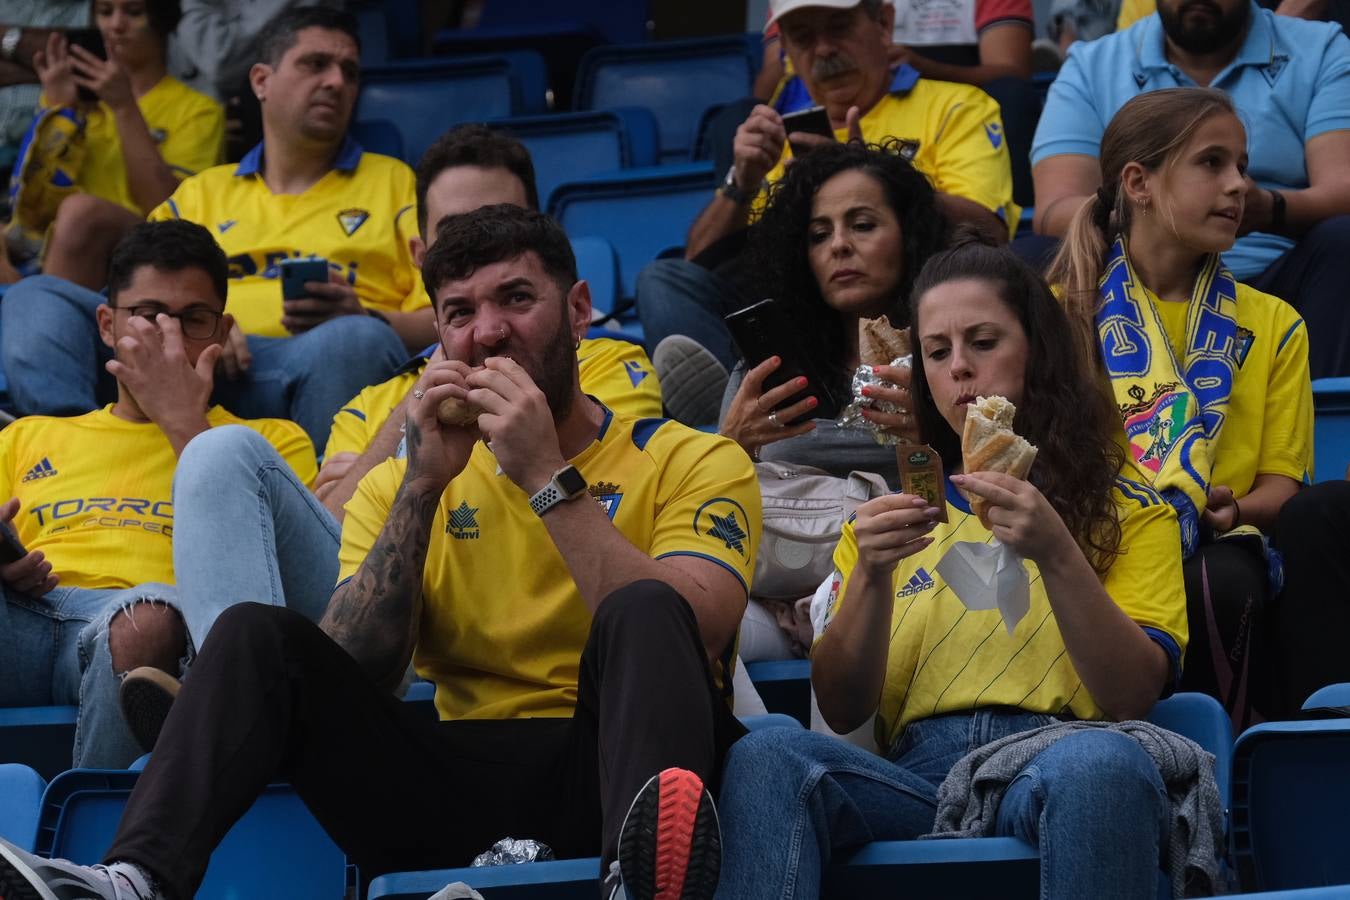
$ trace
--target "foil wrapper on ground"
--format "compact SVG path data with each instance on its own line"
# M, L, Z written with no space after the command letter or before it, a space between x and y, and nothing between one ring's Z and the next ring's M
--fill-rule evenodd
M550 861L555 858L552 849L538 841L526 839L519 840L507 837L496 842L491 849L477 856L470 865L474 867L497 866L536 862Z
M851 384L852 400L836 419L836 426L843 428L857 428L869 431L878 444L885 446L894 446L901 443L901 439L885 432L880 426L866 419L862 414L863 408L871 408L896 415L903 410L896 404L863 396L863 388L871 386L897 387L892 383L884 380L876 375L872 366L863 364L855 371ZM890 364L893 368L912 368L912 356L896 357Z

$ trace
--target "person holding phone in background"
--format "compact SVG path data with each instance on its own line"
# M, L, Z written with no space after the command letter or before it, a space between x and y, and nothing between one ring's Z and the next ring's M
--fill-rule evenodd
M96 0L91 4L93 28L50 33L31 61L43 88L38 111L15 166L12 219L6 233L12 256L27 259L43 253L43 271L93 289L103 287L109 252L124 233L173 193L180 180L222 160L224 115L219 104L166 74L167 43L180 18L177 0Z

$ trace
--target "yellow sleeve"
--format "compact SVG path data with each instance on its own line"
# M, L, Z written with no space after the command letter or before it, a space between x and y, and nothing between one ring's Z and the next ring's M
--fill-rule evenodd
M14 470L14 444L19 428L9 427L0 432L0 503L6 502L16 495L15 491L19 476Z
M754 466L743 450L730 440L693 431L673 422L661 425L652 439L652 452L664 457L658 511L652 534L651 556L658 559L675 556L692 556L714 561L731 571L747 589L752 578L761 529L761 499Z
M317 464L313 444L308 436L298 424L285 420L258 420L258 429L292 470L300 481L308 487L312 488L317 474Z
M1116 24L1116 30L1121 31L1156 12L1156 0L1122 0Z
M1173 508L1152 490L1134 482L1124 482L1125 492L1119 553L1103 581L1107 593L1121 610L1142 628L1159 630L1175 640L1179 653L1184 654L1188 640L1188 628L1182 567L1180 531Z
M203 97L193 97L190 112L170 130L167 137L160 147L161 156L177 177L182 179L223 162L224 132L224 113L220 105Z
M409 312L430 306L431 302L423 286L420 271L413 261L410 243L411 238L419 236L417 209L415 202L415 185L409 170L407 189L408 203L399 210L395 218L395 222L398 245L398 266L406 281L406 286L400 286L404 297L400 307L400 312Z
M339 555L339 583L354 575L366 558L383 528L396 495L406 463L402 460L390 459L373 468L361 481L355 493L345 506L346 513L342 526L342 537Z
M188 178L181 182L172 195L152 210L147 216L147 221L154 222L178 219L186 219L190 221L198 221L190 214L195 208L197 189L197 178ZM183 209L188 209L189 213L186 217L183 213Z
M659 381L649 358L641 345L621 339L597 338L583 340L578 353L581 390L596 397L616 414L637 418L660 418L662 414L662 399Z
M420 270L411 265L411 257L409 261L411 273L412 286L402 303L400 311L407 312L430 306L432 302L425 289Z
M1300 483L1310 483L1313 469L1313 403L1309 370L1307 326L1289 309L1289 315L1283 317L1280 341L1269 377L1257 473L1287 476Z
M1010 158L999 107L986 93L971 87L958 96L945 113L932 140L930 154L924 154L926 165L922 166L937 191L971 200L995 213L1004 215L1013 229L1017 223L1017 216L1012 213L1012 182Z
M364 405L364 392L340 408L334 418L323 456L325 460L333 458L337 454L345 452L360 454L366 449L378 428L371 428L368 419L368 413Z

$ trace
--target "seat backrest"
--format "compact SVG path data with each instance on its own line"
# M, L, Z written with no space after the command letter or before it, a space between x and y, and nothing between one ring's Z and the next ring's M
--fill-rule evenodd
M1350 830L1350 720L1339 720L1266 723L1250 728L1240 736L1235 747L1231 828L1235 861L1244 890L1278 890L1350 883L1350 854L1345 853L1345 836Z
M41 707L17 707L0 709L0 763L19 763L32 767L44 778L52 779L71 766L77 708L73 706L45 706Z
M406 161L404 142L400 131L394 123L386 119L369 119L362 121L353 121L349 129L351 137L362 146L363 150L389 156Z
M666 163L691 160L698 126L707 107L749 96L756 66L742 37L730 37L621 46L597 47L587 53L579 68L573 102L578 109L606 109L622 106L644 106L652 110L659 124L661 162Z
M627 43L644 39L648 20L648 4L642 0L569 0L565 3L541 3L536 0L493 0L483 4L479 24L479 28L495 28L520 25L526 23L537 26L554 25L594 28L604 35L608 43Z
M356 111L356 120L384 119L394 123L402 135L407 159L414 163L439 135L454 125L505 117L523 112L523 88L508 56L498 56L409 62L369 68L363 72L361 90Z
M290 785L273 785L266 788L246 814L231 829L212 856L203 884L195 896L201 900L224 900L241 897L342 897L346 889L346 863L344 854L318 824ZM85 864L99 863L113 839L125 804L140 773L121 771L75 769L61 774L49 785L44 796L37 851Z
M1200 693L1178 693L1155 704L1148 718L1151 723L1191 739L1215 756L1216 779L1224 806L1229 807L1234 744L1230 718L1216 699Z
M707 203L717 183L710 164L689 164L623 172L619 174L560 185L552 192L547 211L560 222L570 237L597 235L606 238L618 254L623 299L634 296L637 273L664 248L682 243L693 220Z
M528 149L534 163L536 183L541 203L546 209L548 196L557 184L586 178L597 174L615 172L630 165L628 141L624 120L616 112L594 111L500 120L489 124L514 136Z
M25 764L0 764L0 837L13 843L22 849L30 851L34 848L45 782L35 770Z
M1314 451L1315 481L1335 480L1343 478L1350 460L1350 378L1326 378L1313 381L1313 395L1315 416L1314 427Z
M583 236L570 239L576 260L579 278L587 282L591 293L593 308L593 319L612 313L619 298L619 272L617 256L611 244L604 238L596 236Z

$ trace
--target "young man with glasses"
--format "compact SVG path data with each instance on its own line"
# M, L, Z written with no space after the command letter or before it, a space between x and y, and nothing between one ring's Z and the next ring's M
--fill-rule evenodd
M276 419L242 420L210 404L214 367L232 318L224 313L228 267L225 255L205 228L185 221L139 224L118 246L111 259L108 302L96 310L100 337L115 353L107 368L117 381L117 401L80 417L25 417L0 432L0 513L10 538L0 553L0 706L79 704L73 763L88 767L124 767L142 752L118 709L119 674L146 665L176 676L195 651L187 630L212 611L182 608L174 586L172 484L178 456L189 440L207 429L227 425L246 426L263 436L302 481L311 482L317 472L313 446L298 424ZM183 582L183 597L196 595Z

